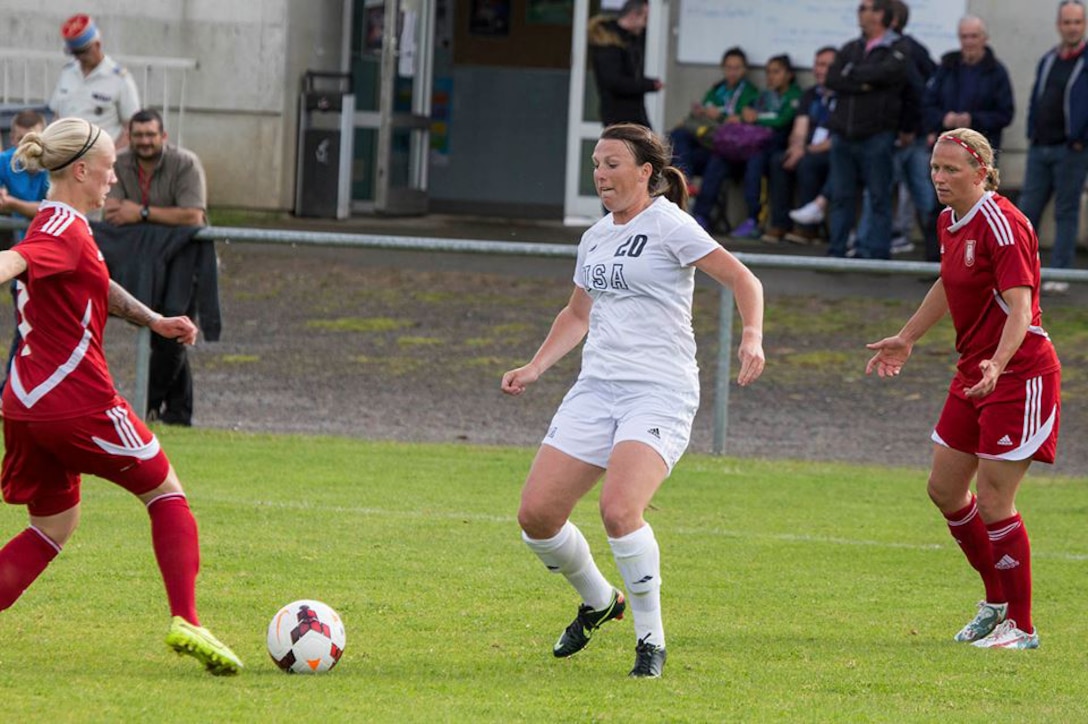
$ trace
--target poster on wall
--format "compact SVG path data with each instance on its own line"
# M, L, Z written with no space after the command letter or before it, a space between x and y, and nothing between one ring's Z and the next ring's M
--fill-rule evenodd
M433 83L431 120L429 137L430 141L430 162L432 166L447 167L450 162L450 128L452 104L451 100L453 89L453 78L448 76L435 77Z
M528 0L526 20L528 24L571 25L573 17L573 0Z
M494 36L508 36L510 29L510 10L511 0L471 0L469 22L469 32L475 35Z

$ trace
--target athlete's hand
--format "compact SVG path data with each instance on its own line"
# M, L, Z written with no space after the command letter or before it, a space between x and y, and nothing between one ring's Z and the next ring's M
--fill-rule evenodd
M195 344L197 337L197 327L186 315L176 317L160 317L149 325L150 330L165 338L174 340L182 344L189 345Z
M540 374L535 365L531 363L507 372L503 375L501 383L501 389L503 393L514 396L522 394L529 385L535 382L539 378Z
M876 350L876 354L869 360L866 366L866 374L872 374L875 370L880 378L897 376L910 356L913 345L897 335L866 345L868 349Z
M964 388L964 394L969 398L978 399L986 396L993 392L1000 376L1004 370L1003 366L1000 366L992 360L988 359L980 362L979 366L982 376L979 382L970 387Z
M745 386L757 380L763 372L765 364L765 357L762 345L762 335L758 333L744 334L738 349L738 356L740 363L740 370L738 374L737 381L740 386Z

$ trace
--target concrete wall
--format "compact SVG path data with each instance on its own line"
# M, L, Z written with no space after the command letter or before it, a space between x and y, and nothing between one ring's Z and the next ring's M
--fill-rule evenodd
M108 54L196 58L200 65L189 77L183 143L200 155L207 169L211 205L274 209L293 208L298 90L305 69L339 70L344 0L55 0L29 7L24 0L0 0L0 47L53 51L61 58L60 23L75 12L89 12L98 19ZM454 76L454 103L449 166L432 169L432 197L438 210L454 210L472 202L478 210L516 208L527 210L560 209L563 201L563 171L566 124L567 80L562 71L459 66L443 71ZM1054 5L1001 0L969 0L969 11L988 20L993 48L1012 73L1017 102L1016 122L1006 131L1002 173L1005 186L1018 187L1023 174L1025 108L1037 59L1057 41ZM718 67L670 63L665 92L667 126L681 119L691 101L720 77ZM722 37L721 48L743 44L743 38ZM678 22L678 0L672 0L672 23ZM856 28L844 29L843 43L857 34ZM510 178L498 171L517 168ZM512 184L507 178L529 179Z
M111 55L195 58L200 67L188 73L183 143L201 157L207 172L211 205L259 208L289 208L293 206L298 83L305 68L339 69L343 0L248 0L241 2L218 0L52 0L36 9L18 0L0 0L0 43L1 47L61 52L60 25L68 16L81 11L94 15L102 33L104 50ZM154 84L144 102L158 104L158 85ZM171 86L176 93L181 84L171 78ZM174 120L168 116L168 133Z

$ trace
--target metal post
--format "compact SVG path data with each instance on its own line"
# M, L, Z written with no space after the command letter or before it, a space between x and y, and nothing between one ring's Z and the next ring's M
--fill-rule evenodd
M719 341L717 367L715 378L714 427L712 453L716 455L724 454L728 423L729 387L731 375L732 333L734 298L730 288L722 285L720 293L719 314Z
M397 69L397 59L399 51L399 38L397 33L400 16L400 0L386 0L385 7L379 86L379 108L380 124L378 130L374 204L377 211L381 213L388 211L390 206L390 188L392 181L392 161L394 86Z
M146 327L142 327L137 330L136 343L135 378L135 387L131 399L133 410L140 419L146 419L147 415L150 358L151 354L150 345L152 332Z

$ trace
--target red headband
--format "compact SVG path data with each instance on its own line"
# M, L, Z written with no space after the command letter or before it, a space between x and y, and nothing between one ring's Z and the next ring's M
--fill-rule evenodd
M967 151L977 162L980 167L985 168L988 166L987 165L979 153L962 139L953 135L945 134L940 137L938 141L949 141L955 143Z

